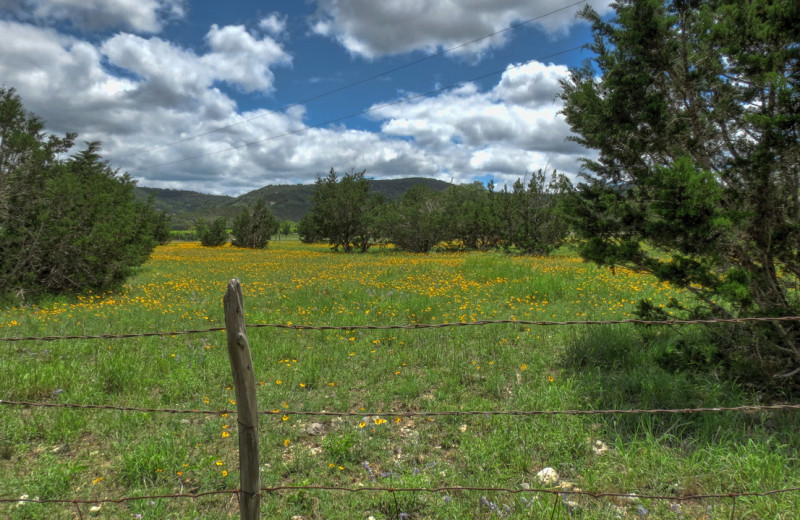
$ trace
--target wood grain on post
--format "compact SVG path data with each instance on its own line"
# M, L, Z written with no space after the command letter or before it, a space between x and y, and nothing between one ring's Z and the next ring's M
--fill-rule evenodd
M255 379L250 350L245 331L243 300L241 286L237 278L230 280L224 298L224 308L228 351L235 388L238 422L240 477L240 490L239 497L240 515L241 520L251 520L260 518L260 488L258 422Z

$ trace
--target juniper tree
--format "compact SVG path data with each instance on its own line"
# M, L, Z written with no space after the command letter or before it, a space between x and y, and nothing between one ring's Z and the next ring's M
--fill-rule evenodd
M340 249L348 253L354 250L366 252L376 239L376 213L383 203L383 198L376 194L370 194L369 183L364 175L365 171L348 173L340 178L332 167L328 175L317 179L312 199L312 206L298 227L304 241L326 240L334 251Z
M690 313L723 317L792 315L798 312L797 284L800 277L800 175L798 139L800 132L800 23L800 5L793 1L684 1L628 0L615 3L615 16L606 22L588 8L582 15L592 23L594 57L562 82L563 112L579 143L597 151L597 158L583 162L588 175L573 204L577 232L586 240L580 251L585 258L607 265L621 265L649 273L693 293L697 302ZM769 326L738 329L747 333L728 345L727 356L758 358L765 373L788 378L800 374L800 327L797 322L772 322Z
M227 228L228 222L225 217L217 217L210 221L204 219L200 219L195 223L196 232L202 246L209 247L217 247L222 246L227 243L230 235Z
M259 199L251 211L249 208L243 209L234 219L232 227L233 245L240 247L258 249L262 249L266 248L272 236L279 231L280 222L273 214L263 199Z
M25 110L19 97L13 89L0 88L0 273L0 298L32 299L44 293L80 292L89 289L102 291L119 287L138 265L145 261L156 244L155 235L162 219L149 205L136 200L133 193L134 181L127 175L111 169L99 154L99 143L88 143L85 149L66 158L61 158L72 148L76 135L68 134L63 138L45 134L43 120Z

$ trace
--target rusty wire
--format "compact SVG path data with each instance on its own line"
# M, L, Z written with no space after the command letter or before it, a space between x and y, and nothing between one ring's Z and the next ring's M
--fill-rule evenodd
M376 491L383 492L416 492L437 493L455 491L474 491L508 493L514 494L527 493L544 493L558 495L573 495L588 496L592 498L621 498L680 501L714 499L734 499L740 497L761 497L794 492L800 492L800 487L778 489L759 492L732 492L721 494L670 495L652 495L614 492L602 492L588 491L576 489L540 488L525 489L521 488L456 486L445 486L433 488L403 488L381 487L356 487L324 486L316 485L294 486L284 485L286 486L262 487L261 490L266 492L312 490L320 490L354 492Z
M604 498L623 498L653 500L666 500L678 502L693 500L722 499L734 499L742 497L763 497L789 493L800 492L800 487L777 489L762 491L741 491L713 494L673 495L656 495L610 492L587 491L578 489L538 488L525 489L521 488L456 486L401 488L373 486L350 487L317 485L282 485L261 488L261 492L270 493L285 491L340 491L353 493L366 492L414 492L418 493L469 492L473 491L518 494L525 493L540 493L558 495L588 496L595 499ZM168 494L132 496L134 497L83 499L74 498L52 499L28 498L0 498L0 503L22 502L39 503L95 504L106 503L122 503L139 500L188 498L194 499L206 496L241 493L240 488L230 490L221 490L192 494Z
M340 330L344 331L367 330L410 330L505 324L536 326L606 325L623 324L632 324L658 326L666 326L700 324L741 323L755 322L800 321L800 317L795 316L775 317L723 318L684 320L650 320L634 319L612 320L555 321L497 320L482 320L470 322L453 322L437 324L428 324L418 323L403 325L359 325L325 326L285 324L247 324L246 328L273 328L299 330ZM160 332L87 335L4 337L0 338L0 342L42 341L105 339L117 339L141 337L160 337L195 334L201 334L224 331L224 326L204 329Z
M121 503L139 500L186 498L194 499L212 495L231 494L238 494L241 490L235 489L233 490L222 490L205 492L193 494L175 494L147 495L117 498L87 499L79 499L75 498L67 499L18 498L0 498L0 503L22 502L27 503L68 503L77 505L82 504Z
M378 416L393 417L438 416L492 416L499 415L522 416L549 415L599 415L622 414L663 414L733 412L747 412L752 413L764 411L787 410L800 410L800 404L775 404L771 405L746 405L731 407L709 407L666 409L607 409L585 410L471 410L386 412L356 411L308 411L283 409L261 410L257 413L265 415L330 416L343 417L347 416L368 417ZM65 403L32 402L0 399L0 405L25 407L66 408L176 414L199 414L208 415L237 414L236 410L218 410L141 408L121 406Z

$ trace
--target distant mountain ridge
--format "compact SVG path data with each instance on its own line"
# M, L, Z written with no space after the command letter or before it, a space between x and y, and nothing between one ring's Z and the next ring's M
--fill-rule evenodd
M201 218L213 218L221 216L231 218L240 212L242 208L252 206L259 199L265 200L277 218L283 220L299 221L309 211L315 184L302 184L300 185L268 185L236 197L206 194L193 191L142 187L136 186L133 191L139 200L148 200L151 196L155 208L160 211L165 211L172 216L172 229L187 229L191 227L194 220ZM440 180L418 177L384 180L369 180L371 190L382 194L389 200L401 197L408 189L419 184L424 184L434 191L442 191L452 184Z

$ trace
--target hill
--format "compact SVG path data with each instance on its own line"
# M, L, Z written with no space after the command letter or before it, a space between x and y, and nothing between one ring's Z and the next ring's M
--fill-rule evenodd
M172 215L172 229L188 229L193 226L193 221L200 218L214 218L220 216L232 218L245 206L252 206L259 199L265 200L277 218L283 220L299 221L309 210L314 189L314 184L302 184L298 185L268 185L237 197L204 194L193 191L138 187L134 189L137 199L146 200L151 197L155 208ZM392 200L400 197L411 187L420 184L424 184L434 191L442 191L451 185L443 181L419 177L411 177L402 179L380 180L370 180L371 191L383 194L386 198Z
M172 213L201 211L205 209L210 209L225 205L235 200L235 197L220 195L210 195L192 191L154 188L137 186L134 190L135 196L139 199L145 201L152 197L154 206L158 210L162 210Z
M260 198L265 200L270 206L274 214L281 220L290 220L296 222L303 218L311 206L311 200L314 190L314 184L307 184L303 185L269 185L242 195L232 204L240 207L244 205L251 206ZM424 184L434 191L443 191L451 184L439 180L417 177L408 178L387 180L369 180L371 190L384 195L387 199L392 200L400 197L411 187L420 184Z

